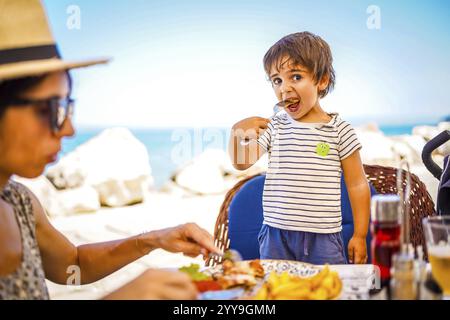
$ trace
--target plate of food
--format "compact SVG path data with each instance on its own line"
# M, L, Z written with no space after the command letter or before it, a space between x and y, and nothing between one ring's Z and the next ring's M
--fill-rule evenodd
M342 281L337 273L326 266L318 266L297 261L277 260L252 260L240 261L224 260L222 264L214 267L201 269L199 265L193 264L187 267L180 268L180 270L189 274L200 293L200 299L218 299L222 300L237 299L278 300L324 300L339 299L342 289Z

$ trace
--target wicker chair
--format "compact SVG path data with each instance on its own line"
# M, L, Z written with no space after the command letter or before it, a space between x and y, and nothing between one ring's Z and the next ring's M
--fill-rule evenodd
M411 241L414 246L421 245L425 248L425 241L421 222L424 217L431 215L435 215L436 213L433 201L424 184L416 175L411 174L410 209L410 237ZM363 165L367 178L376 190L378 194L397 194L397 169L392 167L387 167L375 165ZM228 249L230 244L228 236L228 209L234 196L246 182L259 175L255 175L246 178L240 181L226 194L216 221L214 233L215 244L222 250ZM209 266L213 266L221 262L216 258L211 258L205 264ZM406 171L402 170L402 176L404 190L406 186ZM426 251L424 256L427 258Z

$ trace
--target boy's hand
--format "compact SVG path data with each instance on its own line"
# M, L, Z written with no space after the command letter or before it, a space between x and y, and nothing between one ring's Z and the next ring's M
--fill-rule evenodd
M234 168L238 170L246 170L258 161L265 151L255 142L259 137L267 128L270 120L262 117L251 117L238 122L232 127L229 143L229 154ZM241 141L248 141L250 144L242 144Z
M233 127L233 131L242 139L254 139L258 138L260 134L266 130L270 119L259 117L251 117L240 121L236 123Z
M366 238L364 237L353 236L349 242L348 247L348 253L349 261L350 263L359 264L363 264L367 263L367 257Z

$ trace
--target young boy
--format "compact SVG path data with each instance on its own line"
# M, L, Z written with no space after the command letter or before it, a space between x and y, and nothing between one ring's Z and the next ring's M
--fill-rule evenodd
M261 259L279 259L296 260L316 264L345 264L346 260L341 232L342 228L340 179L343 172L351 203L354 220L354 234L348 245L349 263L367 263L366 237L368 230L370 206L370 192L359 154L360 144L352 127L340 118L337 113L327 113L320 107L320 98L324 97L333 89L335 78L330 48L323 39L306 31L286 36L273 45L264 56L264 67L278 100L284 103L284 111L269 119L254 117L242 120L233 126L230 141L230 153L234 167L242 171L252 166L265 152L269 152L269 164L263 192L264 221L259 237ZM243 140L250 141L243 145Z

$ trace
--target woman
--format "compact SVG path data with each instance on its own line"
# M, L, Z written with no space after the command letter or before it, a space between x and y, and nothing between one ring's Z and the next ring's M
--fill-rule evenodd
M190 257L219 251L214 245L210 234L193 223L146 233L122 240L75 246L50 224L39 201L27 188L11 180L12 175L34 178L42 174L46 165L55 160L63 138L74 135L71 119L74 101L70 98L71 90L71 78L67 70L107 62L102 59L77 62L68 62L61 59L51 35L42 5L39 0L0 0L0 89L0 299L49 299L45 278L59 284L68 284L68 267L79 266L81 284L93 283L157 248L161 248L171 252L182 252ZM196 297L197 292L187 276L181 273L158 270L148 270L138 278L106 297L124 299L191 299ZM27 12L26 18L21 12Z

